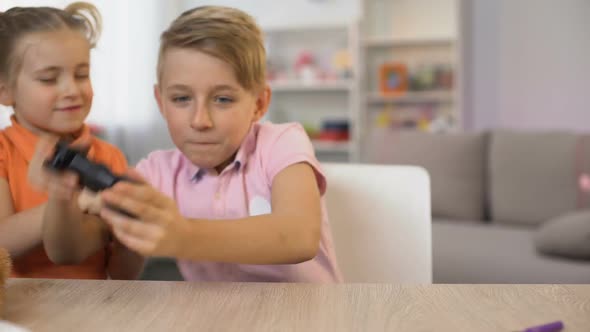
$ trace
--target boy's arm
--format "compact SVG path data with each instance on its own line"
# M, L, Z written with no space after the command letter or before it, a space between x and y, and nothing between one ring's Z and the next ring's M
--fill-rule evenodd
M13 258L17 258L40 244L41 244L41 235L42 221L45 204L36 207L19 213L14 212L9 186L6 179L0 178L0 247L4 247Z
M78 206L77 199L65 200L58 198L50 197L46 205L45 212L43 217L42 236L45 249L49 258L56 264L79 264L98 251L104 248L108 242L109 232L105 223L101 221L99 217L92 215L83 213Z
M263 215L233 220L187 220L180 215L174 201L147 185L140 186L131 184L121 183L103 193L102 198L110 205L115 206L136 215L139 219L131 219L104 209L100 213L113 227L114 232L121 242L130 248L146 256L168 256L198 261L209 261L248 264L285 264L302 262L316 257L321 235L321 203L319 191L313 168L305 162L289 166L275 176L272 185L272 214Z
M319 190L313 169L306 163L299 163L286 168L276 175L272 184L272 213L230 221L205 221L197 220L189 222L189 231L182 244L177 256L203 261L230 262L246 264L287 264L304 262L315 257L319 247L321 232L321 203Z

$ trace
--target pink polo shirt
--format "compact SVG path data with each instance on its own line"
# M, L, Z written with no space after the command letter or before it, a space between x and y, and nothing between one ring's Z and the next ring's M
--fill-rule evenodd
M193 165L178 149L152 152L135 167L152 185L170 197L174 198L182 215L192 219L234 219L263 214L271 213L271 187L274 177L285 168L296 163L305 162L313 167L322 199L322 222L320 247L316 257L304 263L279 265L249 265L178 260L178 265L183 277L190 281L229 281L340 282L341 276L336 261L331 233L323 195L326 189L326 181L314 152L313 146L301 125L294 123L282 124L256 123L251 128L236 156L235 160L218 175Z

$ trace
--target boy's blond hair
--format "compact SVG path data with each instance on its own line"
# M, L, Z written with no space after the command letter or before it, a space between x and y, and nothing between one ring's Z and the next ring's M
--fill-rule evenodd
M252 17L241 10L220 6L202 6L187 11L180 15L161 36L161 43L159 52L157 69L158 81L161 82L163 61L166 51L172 48L187 48L197 50L224 61L231 65L238 81L247 91L258 92L265 88L266 54L264 49L262 32Z
M0 12L0 79L8 81L15 79L16 74L20 71L21 61L22 56L17 51L18 42L28 34L41 32L54 31L66 28L72 30L81 32L87 39L91 47L94 47L99 37L101 30L101 17L96 7L90 3L82 2L74 2L62 10L57 8L49 7L15 7L10 9L4 13Z

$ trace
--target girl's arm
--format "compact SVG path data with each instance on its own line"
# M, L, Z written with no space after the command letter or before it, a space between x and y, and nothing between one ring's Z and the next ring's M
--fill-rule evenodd
M108 274L111 279L124 280L131 280L138 279L143 270L145 261L144 257L129 249L122 244L115 238L112 242L111 247L111 254L107 269Z
M42 235L45 250L49 258L56 264L79 264L98 251L103 249L108 243L109 239L109 231L105 223L96 216L83 213L78 206L77 199L64 200L58 197L49 197L43 218Z
M28 176L29 183L38 189L48 193L48 198L42 218L41 234L45 250L50 260L57 264L77 264L83 262L91 255L104 248L108 243L108 236L109 232L107 226L96 216L83 213L78 205L79 187L79 180L78 175L71 171L57 172L48 171L44 166L45 161L53 154L57 138L52 136L43 136L38 142L33 156L29 165ZM79 143L81 148L90 146L91 138Z
M263 215L233 220L187 220L181 217L173 201L147 185L135 185L127 183L117 184L114 188L103 193L103 198L106 202L138 216L140 220L128 218L103 208L101 214L113 227L113 231L122 243L144 255L168 256L199 261L209 261L248 264L282 264L297 263L312 259L316 254L320 243L321 211L320 195L312 166L305 163L299 163L288 167L275 176L272 185L272 214Z
M45 204L17 213L14 212L9 185L6 179L0 179L0 247L4 247L13 258L17 258L42 243L41 242L42 217L44 212Z
M59 264L76 264L80 263L99 250L103 250L106 245L110 245L110 255L107 267L107 273L113 279L137 279L143 269L144 261L143 257L125 247L116 239L111 242L108 227L99 217L83 213L76 203L54 199L49 199L43 225L43 237L46 252L52 261Z

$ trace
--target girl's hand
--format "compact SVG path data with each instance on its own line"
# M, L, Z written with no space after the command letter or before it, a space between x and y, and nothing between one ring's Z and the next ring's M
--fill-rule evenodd
M78 175L70 171L58 172L54 172L45 168L44 164L53 154L58 137L49 135L40 137L36 147L35 152L29 165L28 174L28 179L32 186L41 191L47 192L50 197L62 200L71 200L79 190L79 179ZM79 142L73 147L85 149L90 145L90 140Z
M145 256L166 256L171 257L179 255L179 243L183 242L182 237L186 235L188 221L181 216L174 201L145 182L136 171L132 170L126 175L138 182L121 181L111 188L102 192L101 196L105 206L101 210L100 215L112 228L113 232L120 242L129 248ZM107 207L118 208L136 217L126 216Z
M78 205L81 211L89 214L98 215L104 204L103 204L100 193L97 193L86 188L84 188L78 197Z

